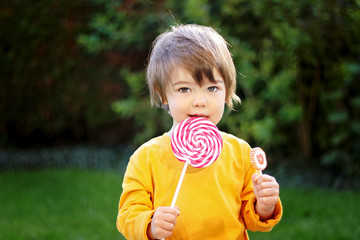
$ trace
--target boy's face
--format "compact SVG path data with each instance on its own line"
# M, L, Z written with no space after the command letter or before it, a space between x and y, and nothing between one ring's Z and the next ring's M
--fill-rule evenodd
M204 77L203 85L201 86L196 82L191 73L183 68L175 68L171 75L171 83L169 84L169 88L167 92L167 101L163 104L168 104L170 113L173 119L173 126L190 117L202 117L209 120L216 125L221 119L224 111L225 103L226 91L223 78L222 77L216 68L213 68L213 75L216 82L210 82L208 78Z

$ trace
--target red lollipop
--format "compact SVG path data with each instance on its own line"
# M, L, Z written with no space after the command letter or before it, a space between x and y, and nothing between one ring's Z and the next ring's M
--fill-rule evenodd
M258 147L256 147L252 149L250 153L251 162L254 168L258 170L259 170L261 176L263 170L266 168L267 164L266 156L264 151L260 148Z
M196 168L201 168L206 167L213 163L217 159L221 152L223 144L221 135L218 129L211 121L201 118L191 117L183 121L176 126L172 134L171 145L174 154L179 161L185 162L172 202L171 207L175 206L176 199L184 177L188 164Z

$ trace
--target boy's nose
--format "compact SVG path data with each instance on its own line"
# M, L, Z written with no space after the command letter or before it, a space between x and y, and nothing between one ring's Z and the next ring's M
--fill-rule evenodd
M204 96L197 96L193 101L193 106L196 107L205 107L206 105L206 100Z

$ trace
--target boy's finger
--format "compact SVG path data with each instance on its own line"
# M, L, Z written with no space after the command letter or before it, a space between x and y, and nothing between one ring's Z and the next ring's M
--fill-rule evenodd
M177 216L181 215L180 214L180 208L177 206L173 207L176 209Z
M274 177L267 174L264 174L259 177L261 177L261 181L264 182L264 181L268 182L272 181L276 181L276 179Z
M160 209L162 213L166 213L175 214L179 212L179 209L175 207L159 207L159 211Z
M252 180L254 184L259 184L259 176L260 178L259 174L256 173L252 175Z
M162 227L164 230L169 231L170 231L170 232L174 230L175 224L173 223L168 222L164 224L163 223Z
M163 220L168 223L174 224L176 223L177 215L175 215L171 213L166 213L168 214L164 215L164 219Z
M262 183L258 184L259 189L275 188L276 189L280 187L278 186L277 182L269 182L263 181L265 182L260 182Z

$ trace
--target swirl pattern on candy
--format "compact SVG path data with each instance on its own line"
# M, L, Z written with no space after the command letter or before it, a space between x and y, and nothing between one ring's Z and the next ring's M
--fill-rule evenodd
M256 147L252 149L250 153L251 162L254 168L260 171L260 175L261 173L261 171L265 169L267 165L266 155L264 151L259 147Z
M192 166L196 168L201 168L206 167L213 163L217 159L221 152L223 145L222 138L218 129L212 122L203 118L193 117L186 119L177 125L172 133L171 146L174 154L179 161L188 162Z

